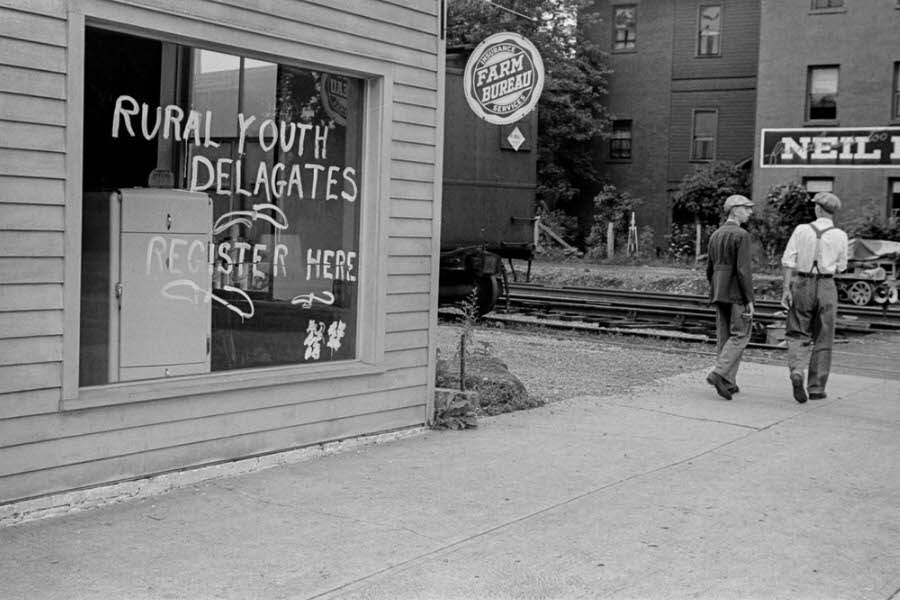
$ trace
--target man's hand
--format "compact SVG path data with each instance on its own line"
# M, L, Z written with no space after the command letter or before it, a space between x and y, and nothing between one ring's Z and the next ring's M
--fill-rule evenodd
M782 293L781 304L785 309L790 309L792 302L792 293L789 287L786 287Z
M751 302L747 304L746 311L747 314L749 319L753 319L755 312L754 304Z

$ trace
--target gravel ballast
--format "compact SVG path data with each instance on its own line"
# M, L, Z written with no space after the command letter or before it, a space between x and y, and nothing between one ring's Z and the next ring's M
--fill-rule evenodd
M478 351L484 351L504 362L512 373L521 380L532 397L542 401L549 402L587 395L604 396L623 393L635 387L650 383L657 379L689 371L711 368L714 358L707 352L668 351L647 346L622 344L605 340L563 335L548 331L510 330L491 327L476 327L472 333L470 347ZM437 340L441 357L448 358L457 353L461 326L443 324L438 326Z

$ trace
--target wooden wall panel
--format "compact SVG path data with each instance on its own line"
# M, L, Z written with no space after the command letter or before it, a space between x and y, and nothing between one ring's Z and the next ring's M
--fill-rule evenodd
M7 203L38 204L52 204L65 205L64 186L63 180L53 180L39 179L28 177L0 176L0 201Z
M66 52L64 48L10 38L0 38L0 59L5 65L24 67L31 69L61 73L66 73Z
M62 283L64 264L62 258L53 257L0 258L0 273L2 273L2 283L7 284L36 283Z
M61 395L59 388L52 388L10 393L0 394L0 420L40 414L58 412Z
M61 385L61 363L42 363L23 365L0 366L0 394L57 387ZM14 469L19 466L13 462L9 467ZM0 421L0 424L6 425L5 421Z
M155 450L141 455L142 474L151 475L189 467L194 467L283 450L305 447L326 440L336 440L424 424L425 412L423 406L412 406L395 410L255 433L229 438ZM0 486L5 498L16 500L54 493L82 486L87 480L95 485L133 478L135 458L132 454L103 460L56 468L29 472L0 478Z
M49 17L35 13L12 10L1 10L2 14L0 21L0 36L4 37L31 41L64 48L66 44L66 23L63 19Z
M0 312L0 338L13 338L37 336L61 335L63 331L62 310L28 310L15 312Z

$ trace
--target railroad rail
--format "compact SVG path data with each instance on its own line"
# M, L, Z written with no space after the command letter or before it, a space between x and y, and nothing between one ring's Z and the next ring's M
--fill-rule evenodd
M705 296L645 292L581 287L551 287L539 284L511 283L507 301L498 303L497 312L501 315L505 311L564 321L579 321L600 329L614 329L618 331L674 331L701 336L715 336L715 313ZM882 308L839 305L836 329L841 334L883 331L900 331L900 310ZM777 302L762 300L755 303L754 331L751 338L757 346L774 348L769 330L784 325L785 311Z

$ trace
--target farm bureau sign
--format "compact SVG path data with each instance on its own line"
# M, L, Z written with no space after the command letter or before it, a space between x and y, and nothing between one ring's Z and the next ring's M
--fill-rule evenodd
M801 129L762 129L760 167L813 167L900 168L900 127L863 127L859 128Z
M488 37L477 47L468 60L463 78L465 94L468 104L477 115L490 123L501 125L516 122L535 107L542 91L544 80L543 62L535 46L525 38L515 33L503 32Z

